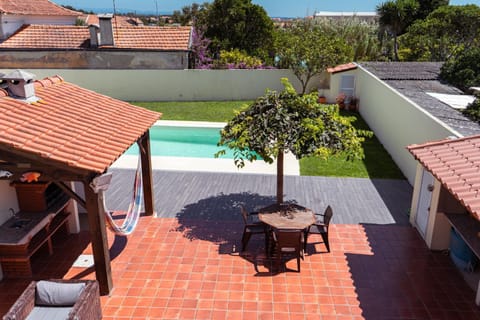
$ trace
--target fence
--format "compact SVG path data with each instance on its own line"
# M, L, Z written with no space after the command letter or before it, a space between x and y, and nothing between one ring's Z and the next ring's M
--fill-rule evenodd
M107 70L67 69L28 69L24 71L36 74L36 79L41 79L50 76L59 75L67 81L108 96L125 101L181 101L252 100L264 94L267 88L279 91L283 89L280 78L287 77L297 90L301 91L301 84L290 70L282 69L258 70ZM12 70L0 70L5 74Z

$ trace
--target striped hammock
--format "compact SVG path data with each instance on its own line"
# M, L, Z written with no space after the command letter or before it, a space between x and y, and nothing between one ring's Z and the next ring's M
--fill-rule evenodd
M134 230L138 222L142 208L143 190L141 160L140 155L138 158L138 163L135 178L132 199L124 220L121 226L118 226L107 207L105 198L105 191L107 190L109 182L111 178L111 173L107 173L106 175L110 175L106 184L106 186L102 186L102 184L94 179L91 186L96 193L98 193L101 204L101 209L103 212L109 229L117 235L124 236L131 234Z

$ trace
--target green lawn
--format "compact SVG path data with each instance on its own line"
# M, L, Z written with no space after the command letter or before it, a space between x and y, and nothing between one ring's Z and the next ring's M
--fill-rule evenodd
M352 161L348 161L342 156L338 156L325 160L314 157L305 158L300 160L300 175L351 177L404 179L403 175L391 158L377 139L373 138L367 138L363 145L365 153L365 159ZM130 102L133 104L163 113L162 119L167 120L201 121L222 122L226 122L233 117L235 109L246 103L250 103L252 101L217 101L213 102ZM368 127L358 114L345 111L341 113L346 116L354 116L358 119L354 122L355 127L362 129L368 129Z
M364 160L347 161L345 156L341 155L332 157L326 160L313 157L305 158L300 160L300 167L301 175L335 176L342 177L387 178L392 179L404 179L403 175L390 156L375 136L371 138L367 138L363 144L365 156ZM352 123L357 129L369 130L368 126L363 120L358 113L354 113L342 110L341 114L347 116L353 116L357 119Z
M224 101L206 102L203 101L199 102L130 102L132 104L147 108L151 110L163 113L162 120L196 121L226 122L235 116L233 110L238 109L241 105L251 103L251 101Z

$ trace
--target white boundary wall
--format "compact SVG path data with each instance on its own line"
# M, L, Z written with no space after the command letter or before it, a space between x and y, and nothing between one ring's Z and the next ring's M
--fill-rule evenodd
M42 79L49 76L60 75L64 80L78 85L84 88L125 101L201 101L253 100L260 96L264 95L266 88L279 91L283 89L280 79L286 76L298 91L302 90L298 80L290 70L282 69L254 70L119 70L53 69L25 69L25 71L35 74L37 79ZM0 72L7 73L13 71L4 69Z
M414 185L417 166L417 162L407 150L407 146L413 144L421 144L430 141L445 139L450 136L462 137L462 135L438 120L411 101L404 97L397 91L366 70L359 66L356 75L356 90L360 103L360 113L364 119L396 163L410 183Z

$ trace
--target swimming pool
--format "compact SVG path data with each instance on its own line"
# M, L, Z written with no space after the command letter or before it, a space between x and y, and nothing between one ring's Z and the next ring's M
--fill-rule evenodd
M206 127L184 126L160 125L155 125L150 130L150 140L151 156L158 156L180 157L199 158L214 158L214 154L221 149L217 144L220 138L220 127ZM135 143L127 150L125 154L130 155L138 155L138 147ZM233 152L227 149L227 153L219 158L233 159Z

